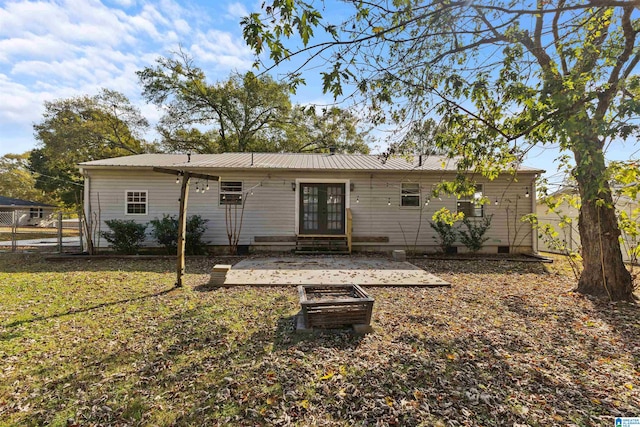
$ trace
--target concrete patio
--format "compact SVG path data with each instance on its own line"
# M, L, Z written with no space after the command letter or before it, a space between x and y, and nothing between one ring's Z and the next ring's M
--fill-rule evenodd
M223 286L295 286L303 284L357 284L363 286L434 287L451 286L447 282L419 268L408 262L399 262L383 258L349 257L324 255L326 256L252 258L246 259L234 265L227 273Z

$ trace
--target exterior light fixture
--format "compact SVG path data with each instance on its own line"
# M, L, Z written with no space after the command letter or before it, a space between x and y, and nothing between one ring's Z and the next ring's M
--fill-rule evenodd
M387 205L390 206L391 204L390 198L388 198L388 202Z

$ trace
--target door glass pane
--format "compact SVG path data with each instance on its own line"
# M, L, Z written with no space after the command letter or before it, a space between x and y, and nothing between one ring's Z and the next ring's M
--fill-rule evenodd
M318 230L318 188L314 186L303 186L303 230Z
M342 231L342 218L344 202L343 187L341 186L327 186L327 230L331 232L338 232Z

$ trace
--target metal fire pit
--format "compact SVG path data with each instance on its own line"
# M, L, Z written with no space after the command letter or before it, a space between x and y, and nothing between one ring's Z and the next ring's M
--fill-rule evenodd
M306 329L319 328L335 328L347 326L361 327L366 326L369 330L374 300L360 286L352 284L344 285L304 285L298 286L300 301L302 307L301 318Z

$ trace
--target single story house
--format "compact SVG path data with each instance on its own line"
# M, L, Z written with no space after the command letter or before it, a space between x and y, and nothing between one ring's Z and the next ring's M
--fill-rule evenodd
M5 226L11 226L15 222L17 226L46 226L50 222L55 206L43 203L2 196L0 196L0 225Z
M178 215L181 186L179 171L209 176L213 179L191 179L187 215L199 215L209 221L204 240L220 248L228 245L227 226L230 220L237 226L242 217L239 244L254 250L290 250L301 246L301 240L320 245L322 239L348 240L350 249L364 251L402 249L437 252L436 232L429 226L433 214L444 206L453 212L463 211L468 217L479 218L493 215L484 252L527 253L536 251L536 237L530 225L520 220L522 216L535 212L535 178L543 171L526 167L519 168L516 174L505 173L493 180L479 179L475 196L460 200L453 196L432 197L433 190L438 183L456 178L455 161L440 156L416 157L412 163L402 158L391 158L384 162L376 155L257 153L224 153L220 154L144 154L85 162L78 165L85 178L85 215L103 230L107 229L104 221L110 219L133 220L144 223L167 214ZM160 173L158 167L179 174ZM467 250L458 241L459 252Z

